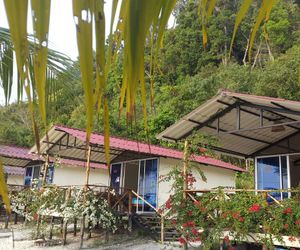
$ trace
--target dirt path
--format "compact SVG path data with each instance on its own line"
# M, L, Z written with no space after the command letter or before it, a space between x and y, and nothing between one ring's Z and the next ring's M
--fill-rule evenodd
M58 250L62 249L67 250L75 250L79 249L80 240L78 236L74 237L70 234L68 234L67 241L67 245L62 246L60 239L58 238L52 241L47 241L39 246L38 246L34 240L31 240L31 229L25 228L20 229L13 229L14 239L14 249L13 246L13 237L11 231L0 230L0 250L38 250L42 249L53 250ZM81 249L92 250L96 249L111 250L172 250L177 250L182 248L175 245L163 245L149 239L136 235L130 235L125 234L125 235L112 235L109 243L104 243L104 240L98 237L95 237L84 241L83 248Z

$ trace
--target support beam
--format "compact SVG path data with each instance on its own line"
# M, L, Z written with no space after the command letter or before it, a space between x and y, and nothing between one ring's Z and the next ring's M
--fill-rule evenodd
M258 104L254 104L250 102L249 102L237 97L232 97L235 99L239 101L240 101L241 104L252 108L263 109L267 111L282 113L294 115L300 116L300 111L297 111L284 108L280 107L272 107L264 105Z
M244 159L251 158L251 156L240 152L234 151L231 150L218 147L209 145L205 145L205 147L208 147L212 149L213 150L223 153L234 156L236 156L244 158Z
M292 121L296 121L297 120L290 117L286 116L285 115L270 111L268 111L268 112L278 116L282 118L283 119L288 119ZM240 106L240 110L247 113L251 114L255 116L260 117L260 114L258 114L254 112L248 110L241 107ZM271 118L264 115L263 114L263 119L265 119L273 122L279 120L277 119ZM216 101L224 105L228 106L233 105L220 100ZM300 128L297 127L292 125L286 125L289 127L300 131ZM241 101L246 102L241 99L240 99Z
M180 140L187 137L192 134L195 130L198 130L210 124L214 121L219 117L221 117L233 110L236 106L236 104L233 104L225 108L217 113L213 114L212 116L200 125L199 125L195 127L191 130L179 137L178 140Z
M248 136L243 135L234 133L229 134L232 135L246 139L262 143L269 145L274 145L274 143L259 139ZM293 150L291 151L296 151L296 150L289 148L291 147L287 147L280 145L277 146L284 149ZM209 125L205 126L212 129L217 129L216 127ZM219 129L220 132L224 132L225 133L229 131L223 129ZM199 123L199 122L189 119L190 122Z
M271 101L272 104L276 106L286 110L293 111L292 109L288 108L281 104Z
M254 141L259 142L270 145L271 144L273 143L271 142L270 142L263 140L255 138L248 136L241 135L239 134L233 133L230 135L232 135L246 139ZM207 125L206 127L217 130L218 132L218 127L215 127L211 125ZM224 129L219 128L219 132L227 133L228 131ZM200 125L201 123L198 122L191 119L187 120L189 121Z
M86 151L86 149L85 145L81 146L72 146L70 147L69 145L69 147L65 144L61 144L62 147L66 147L65 149L59 150L61 151L71 149L77 149ZM91 152L100 153L105 153L105 151L100 151L92 149L91 148ZM48 143L53 145L57 145L56 143L52 142L43 141L43 143ZM118 155L120 154L114 153L109 153L112 155ZM116 151L119 151L121 153L125 151L117 150L113 149Z
M277 141L272 144L262 148L254 152L249 156L254 157L258 155L262 152L274 146L278 146L279 148L279 145L278 144L295 136L300 133L300 131L297 131Z
M170 137L163 135L165 136L161 136L164 138L168 140L170 140L176 142L178 141L178 139Z
M85 163L85 160L79 158L67 156L62 155L60 156L62 159L66 159L78 161ZM96 161L90 160L91 163L100 164L104 164L105 166L106 162L98 161Z
M263 129L276 127L281 126L285 126L294 124L298 124L300 123L300 119L299 121L293 121L281 123L269 125L261 127L251 128L235 130L225 132L224 134L230 134L234 133L243 132L259 130Z
M236 129L239 130L240 130L241 126L241 122L240 118L241 120L240 113L240 107L241 106L237 105L236 110L237 111L236 116L236 121L237 125L236 123Z

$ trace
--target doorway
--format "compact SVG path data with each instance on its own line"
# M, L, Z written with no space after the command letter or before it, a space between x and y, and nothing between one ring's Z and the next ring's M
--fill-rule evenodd
M152 207L156 208L157 206L158 167L158 159L147 159L143 160L140 160L124 162L122 163L112 164L111 171L111 187L113 187L117 193L121 193L123 189L130 189L138 193L141 198L135 197L133 198L132 205L136 208L136 212L142 213L147 212L152 212L154 211Z
M278 156L258 157L256 160L256 189L261 190L269 190L290 189L290 164L288 155L280 155ZM271 197L272 195L276 200L281 200L290 196L290 193L286 192L270 192Z

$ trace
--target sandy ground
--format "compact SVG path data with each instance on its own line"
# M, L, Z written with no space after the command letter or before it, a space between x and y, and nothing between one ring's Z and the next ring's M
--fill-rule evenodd
M79 237L73 237L72 234L68 234L67 239L67 245L63 246L62 247L60 239L53 240L52 244L56 246L38 246L34 240L31 240L32 235L31 233L31 229L25 228L17 228L13 230L14 238L14 249L13 246L13 238L11 230L6 230L0 229L0 250L8 250L12 249L17 250L28 250L26 249L35 250L42 249L53 250L66 249L72 250L79 249ZM86 249L93 250L91 249L116 250L122 250L120 249L129 250L174 250L183 249L175 245L167 244L163 245L144 237L139 236L132 234L134 235L122 235L120 236L116 235L112 237L109 243L105 243L98 237L93 237L88 240L84 240L84 243L82 249Z

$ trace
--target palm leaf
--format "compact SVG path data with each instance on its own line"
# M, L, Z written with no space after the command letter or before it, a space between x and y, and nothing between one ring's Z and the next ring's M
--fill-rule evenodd
M35 39L34 48L34 67L35 85L37 93L38 99L39 108L41 117L45 127L47 127L46 112L46 100L45 96L46 86L46 71L47 67L48 45L47 47L48 41L48 36L50 13L50 0L31 0L34 34L35 34L34 41Z
M109 114L108 103L106 99L104 101L104 136L104 144L105 150L106 164L108 167L108 172L110 175L110 144L109 142L110 138L109 121Z
M249 53L248 51L249 62L251 59L251 54L252 50L256 35L260 27L262 22L265 20L266 23L269 19L270 13L275 2L274 0L264 0L261 5L258 15L251 34L249 45Z
M147 1L132 0L122 5L121 13L124 12L124 29L123 33L124 45L124 56L123 79L120 100L120 110L123 106L126 95L126 108L127 116L131 119L134 113L135 106L135 102L137 94L138 84L140 84L142 102L143 106L144 121L146 126L147 122L146 95L144 72L144 47L147 34L153 21L158 19L160 13L162 8L166 2L157 0Z
M208 21L212 14L216 4L216 0L201 0L198 8L198 12L200 17L201 17L202 23L202 33L203 47L206 48L208 42L208 38L207 25Z
M18 70L20 77L21 84L24 88L27 95L28 102L31 118L33 131L35 135L36 143L38 151L39 153L39 140L38 131L35 120L34 110L32 98L31 93L31 88L28 76L28 71L29 63L28 65L29 57L29 43L27 39L27 16L28 0L21 1L15 0L4 0L5 8L7 16L10 29L11 36L14 47L16 58Z
M0 159L0 194L4 203L5 204L7 213L11 213L10 201L9 199L7 185L5 181L4 173L4 169L1 157Z
M85 99L87 118L86 128L87 134L87 142L89 142L90 136L92 131L93 121L94 100L93 95L93 60L92 37L92 19L93 1L89 0L73 0L73 13L76 25L77 41L78 48L79 54L79 60L80 66Z
M253 0L244 0L237 14L235 22L234 27L233 33L230 46L230 50L229 55L231 55L233 44L236 34L236 33L241 22L246 15L248 11L249 7L250 7Z
M94 1L94 13L95 23L96 45L96 86L94 98L95 100L95 105L97 105L97 109L96 116L97 116L100 109L101 104L101 100L105 87L106 78L105 65L105 25L104 4L104 0L99 0L101 1Z

